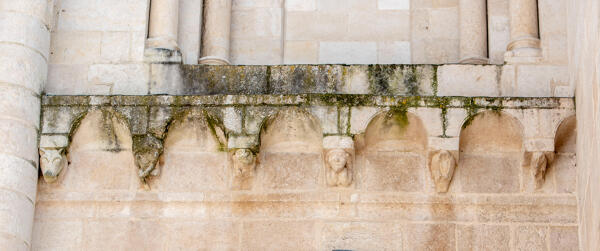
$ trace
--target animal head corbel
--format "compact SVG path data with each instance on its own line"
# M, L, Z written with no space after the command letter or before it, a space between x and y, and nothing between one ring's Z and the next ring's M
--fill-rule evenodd
M66 151L68 144L68 138L65 136L56 135L58 136L52 136L42 135L40 139L40 145L39 149L40 159L40 166L44 180L48 183L52 183L56 181L61 172L65 169L68 164L66 156Z
M163 151L163 142L155 137L148 135L143 135L138 137L134 137L133 153L134 153L136 164L138 168L138 176L146 186L147 184L147 179L151 176L159 176L159 170L157 167L157 163L159 158Z
M535 182L535 188L540 189L543 185L545 181L545 176L550 163L551 163L554 158L553 152L532 152L530 160L530 166L533 178Z

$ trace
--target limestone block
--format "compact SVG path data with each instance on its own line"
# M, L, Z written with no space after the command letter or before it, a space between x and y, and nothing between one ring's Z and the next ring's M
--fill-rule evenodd
M53 95L71 95L94 94L105 94L109 93L109 88L106 86L101 86L88 84L87 80L89 65L85 64L50 64L48 67L47 82L44 90L46 94Z
M506 154L499 156L489 156L478 154L471 154L461 153L459 160L459 166L455 175L460 185L462 192L471 193L515 193L519 191L520 187L519 177L521 158L520 153L510 154ZM476 180L471 177L478 177Z
M410 0L378 0L377 3L378 9L383 10L409 10L410 8Z
M371 222L328 222L317 225L320 229L319 242L319 250L402 250L404 240L402 230L402 225L392 222L377 223ZM386 231L381 231L381 229L386 229Z
M228 141L228 148L230 149L243 148L252 148L258 145L258 136L256 135L250 135L246 136L229 136Z
M576 159L574 155L570 154L558 153L555 158L551 165L550 169L554 171L555 175L556 187L556 193L574 193L576 190L576 179L577 181L576 172Z
M264 39L268 38L273 40L278 39L281 44L280 36L281 38L282 26L281 9L276 6L271 6L271 8L260 8L245 10L236 10L232 12L231 29L231 37L234 41L238 39L246 40L247 39L264 38Z
M300 66L275 66L271 67L270 82L270 92L274 94L293 94L316 93L334 93L341 89L344 71L343 70L343 66L335 65L304 65Z
M499 15L497 16L488 14L488 31L489 37L488 41L489 45L489 51L490 63L495 64L504 64L504 55L506 51L507 46L510 41L510 21L507 15ZM488 11L492 7L489 7L490 3L488 1ZM503 0L501 1L508 2Z
M554 227L550 227L550 232L549 236L550 242L549 247L550 245L550 250L554 250L558 251L559 250L572 251L579 250L579 244L577 227L573 226L574 227L563 227L558 226Z
M332 41L338 40L346 36L348 24L348 17L346 13L340 12L330 13L332 12L324 13L305 11L291 11L286 14L286 24L285 28L286 32L286 40L317 40L321 41L325 40Z
M282 56L282 48L281 39L277 37L269 37L271 38L245 39L233 39L231 42L231 63L237 65L277 65L281 64Z
M319 53L319 63L322 64L373 64L377 63L377 44L374 42L320 42Z
M286 12L287 11L312 11L316 10L316 1L318 0L286 0L285 5Z
M516 81L516 68L518 68L514 65L504 65L501 70L500 83L500 95L503 96L508 97L512 97L519 96L519 94L517 90Z
M32 127L38 130L40 122L39 110L40 104L40 99L31 90L10 85L6 85L0 84L0 114L6 119L13 119Z
M351 107L350 128L350 132L353 134L358 134L364 132L370 122L380 110L379 108L375 107Z
M323 138L323 148L326 149L342 148L345 149L353 149L354 147L354 142L352 138L353 137L345 136L328 136Z
M275 114L278 111L272 107L247 107L244 116L245 116L244 123L245 132L249 134L259 134L264 119L268 116Z
M370 91L368 71L368 67L366 66L354 65L356 66L347 66L345 69L346 72L344 80L344 84L342 88L341 87L341 92L347 94L368 94Z
M183 56L183 64L197 64L199 58L201 39L201 28L202 24L201 17L203 14L203 0L184 0L179 2L179 18L178 22L179 26L177 42L178 40L178 45Z
M48 250L52 249L59 250L77 250L83 247L83 224L84 224L83 220L75 219L68 220L64 219L55 220L37 219L34 223L32 242L32 250ZM69 238L65 238L65 236L69 236Z
M0 187L9 188L27 197L28 200L35 201L36 199L37 169L29 162L17 157L6 154L0 154L0 172L2 175L0 178Z
M435 108L416 108L413 113L415 113L423 123L426 127L427 135L432 136L440 136L444 135L442 122L443 124L441 109Z
M182 77L183 73L179 64L162 64L159 63L155 64L150 64L150 94L168 94L172 95L185 94L186 92Z
M110 86L110 94L133 95L140 95L148 93L149 74L149 66L142 64L96 64L90 66L88 73L88 81L93 84L98 84Z
M261 154L258 169L258 179L257 183L264 189L271 190L285 190L289 189L304 190L314 190L319 188L319 178L323 165L321 153L275 153L260 151Z
M140 31L144 32L146 29L146 23L148 15L149 1L143 0L110 0L98 2L84 2L76 0L66 0L61 2L61 13L58 22L57 30L70 31Z
M362 184L361 188L370 191L382 191L421 192L424 188L425 171L427 170L425 164L425 158L417 153L389 152L376 152L374 153L369 153L365 155L365 165L361 180Z
M67 147L69 143L68 137L65 135L41 135L40 138L40 144L39 142L40 147L58 148Z
M315 226L313 222L303 221L248 221L243 224L241 232L241 240L247 250L275 250L279 249L284 250L316 250L314 243L315 236L314 231Z
M338 108L333 106L313 106L310 111L315 117L319 119L324 134L333 134L340 133L338 130Z
M131 36L131 46L129 52L130 50L130 60L134 62L140 62L144 60L144 53L145 47L146 33L144 32L139 31L135 32L130 32Z
M164 150L168 152L163 156L164 160L161 160L161 176L151 186L159 191L170 192L187 192L216 191L228 189L227 160L227 153L193 152L180 152L172 151L167 148Z
M222 110L223 116L222 115L223 120L223 124L227 130L232 132L235 133L241 133L242 131L242 110L241 108L231 107L227 107Z
M50 50L50 63L55 64L90 64L99 60L103 46L102 45L103 34L101 32L93 31L57 31L52 33L52 42ZM104 53L113 53L111 50ZM114 38L117 39L119 43L121 38Z
M378 42L378 64L411 64L411 49L410 51L411 46L409 41L397 41L393 42Z
M464 123L466 120L467 116L467 112L465 109L457 108L449 108L446 115L447 126L445 132L446 136L453 137L459 137L462 128Z
M515 246L516 250L547 250L547 246L546 242L547 236L547 227L543 226L520 226L515 229Z
M5 74L0 74L0 82L3 82L22 86L37 94L39 94L45 82L45 79L48 74L46 61L39 53L19 45L7 43L2 43L0 46L0 68Z
M509 226L501 225L456 225L457 250L510 250L510 231Z
M5 189L0 189L0 220L2 227L3 225L2 231L4 235L10 235L22 242L26 242L27 246L31 244L31 236L33 225L34 206L32 202L27 199L22 197L22 195Z
M281 7L283 1L281 0L237 0L232 3L232 9L235 10L248 10L264 8L276 8Z
M352 41L410 41L410 16L408 11L366 11L362 9L359 11L349 13L349 28L345 38ZM372 3L374 1L359 1ZM341 0L345 3L349 0ZM349 6L346 4L342 6Z
M37 165L39 157L37 150L37 129L27 124L25 124L17 120L12 120L8 118L0 119L0 131L3 132L3 139L0 143L0 148L3 149L3 154L13 155L35 164Z
M446 39L430 38L416 39L414 35L411 44L411 56L413 64L441 64L457 62L459 57L459 39Z
M563 86L569 86L568 75L568 71L567 67L563 66L539 65L522 65L517 68L517 90L520 96L529 97L549 97L553 95L553 91L556 87Z
M376 9L376 4L374 1L354 0L317 0L317 10L321 12L350 12L359 11L372 10Z
M119 114L124 116L127 120L130 126L130 130L133 135L137 135L146 134L147 131L148 119L147 107L135 106L125 106L123 107L117 107L116 110Z
M43 20L19 13L2 11L0 14L0 30L4 31L0 35L0 41L25 45L41 55L46 59L48 59L48 55L50 43L50 34Z
M348 107L340 107L339 110L339 129L340 133L350 134L350 108Z
M438 95L443 96L498 96L499 94L497 79L498 69L496 66L455 65L446 65L438 68Z
M101 60L104 62L112 62L116 63L129 61L130 57L131 37L130 32L103 32L102 35L100 53ZM91 60L97 60L96 58Z
M408 250L455 250L455 225L451 224L408 224L404 226Z
M526 151L540 151L553 152L554 150L554 142L553 138L535 138L533 139L529 139L525 140L524 144L523 144Z
M1 238L0 236L0 246L5 247L8 249L12 250L21 251L26 251L31 249L30 245L29 244L13 237L6 236L2 236Z
M42 128L41 133L50 134L69 134L71 131L73 122L82 114L88 109L84 107L80 108L70 109L67 107L46 107L42 115Z
M213 221L203 221L187 220L176 221L166 221L167 233L172 233L167 235L166 240L167 247L177 250L184 250L191 247L209 250L240 250L243 248L238 246L241 237L238 230L241 228L241 223L223 220Z
M47 8L49 4L43 3L43 1L37 0L24 0L22 1L9 1L0 3L0 10L12 12L16 12L25 14L30 16L35 17L43 23L48 23L47 16Z
M249 149L237 149L231 154L232 168L232 179L230 185L232 189L237 190L248 190L252 188L253 179L255 175L256 159L256 155Z
M285 47L284 54L284 64L314 64L318 63L319 43L316 41L296 41L286 40L284 47ZM306 0L298 0L304 2Z
M450 138L448 137L429 137L428 144L429 149L435 149L453 151L457 151L459 148L459 138L457 137Z

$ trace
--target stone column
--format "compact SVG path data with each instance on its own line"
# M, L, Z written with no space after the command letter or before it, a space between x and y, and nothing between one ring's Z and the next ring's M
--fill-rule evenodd
M39 161L38 148L38 135L40 123L40 97L47 75L50 37L48 17L50 1L28 0L1 1L0 8L0 250L30 250L31 244L38 173L37 165Z
M202 38L202 44L201 57L199 60L199 64L220 65L226 65L230 64L229 60L230 52L230 37L231 15L232 0L205 0L204 13L204 24Z
M460 27L460 63L475 64L485 64L489 62L487 54L488 49L487 42L487 8L486 0L460 0L459 5Z
M510 24L510 42L507 48L507 57L540 57L541 55L540 43L538 27L538 11L537 0L509 0Z
M178 18L179 10L179 0L152 0L150 5L149 34L147 44L148 48L156 48L173 50L177 50L178 23L179 17Z

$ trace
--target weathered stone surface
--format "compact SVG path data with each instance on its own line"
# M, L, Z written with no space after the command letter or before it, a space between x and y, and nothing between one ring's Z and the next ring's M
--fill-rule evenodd
M254 221L244 223L241 234L241 240L245 245L244 250L271 250L275 249L294 250L318 250L314 245L315 236L313 233L315 225L311 222L297 221Z
M346 222L331 222L320 225L316 225L320 228L319 244L318 249L321 250L402 250L405 238L403 238L402 225L398 223ZM387 229L382 232L381 229Z
M510 239L510 230L508 226L496 225L456 225L457 250L510 250L510 241L506 241Z
M414 192L423 191L426 168L425 161L423 157L413 153L396 153L392 152L388 153L382 152L377 153L370 153L365 156L365 170L362 177L363 188L369 191L391 191Z

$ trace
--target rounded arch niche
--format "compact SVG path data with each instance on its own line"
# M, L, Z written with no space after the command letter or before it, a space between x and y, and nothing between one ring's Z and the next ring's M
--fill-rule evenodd
M67 157L69 161L68 167L62 171L57 183L53 184L42 183L46 186L56 186L73 191L127 190L130 188L136 178L135 165L132 150L132 137L126 119L112 109L96 109L89 112L83 117L73 131Z
M164 151L159 161L160 176L152 185L153 189L168 192L192 192L214 190L227 190L227 158L225 133L217 119L203 109L193 109L185 112L185 113L169 125L168 133L164 142Z
M364 147L359 154L364 167L361 173L364 189L374 191L392 191L413 192L424 191L426 180L426 166L427 132L420 118L413 114L408 112L392 110L378 115L371 120L366 129L364 136Z
M576 179L577 175L576 170L576 141L577 135L576 120L576 116L571 116L562 121L557 130L555 136L555 157L551 164L551 168L554 174L556 185L556 193L574 193L576 189Z
M514 193L520 191L520 177L521 163L523 156L523 143L522 126L517 119L505 113L496 111L486 111L476 115L464 124L460 134L459 153L459 165L455 177L458 181L462 192L473 193Z
M289 108L280 111L273 116L266 119L262 126L260 136L260 164L257 170L258 172L259 182L264 189L295 189L308 190L317 189L320 183L320 175L323 163L322 160L322 129L317 119L306 111L299 108Z

